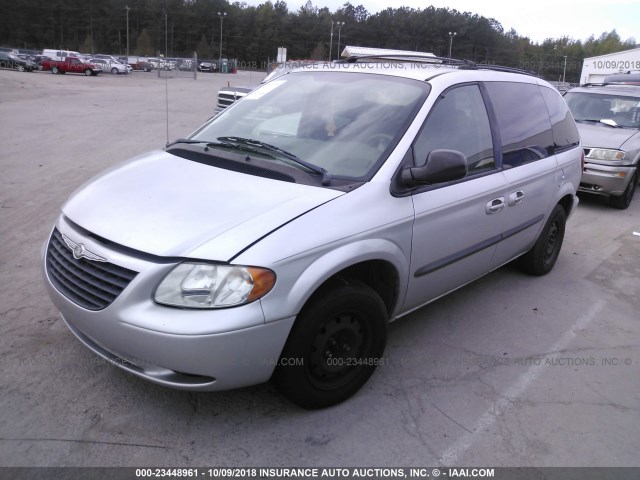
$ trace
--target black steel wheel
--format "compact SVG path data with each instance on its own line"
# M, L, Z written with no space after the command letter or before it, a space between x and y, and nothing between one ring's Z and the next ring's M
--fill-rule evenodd
M288 339L273 377L273 381L278 389L287 399L304 408L311 409L324 408L344 401L360 389L380 364L386 343L388 316L384 303L373 289L358 281L344 280L334 284L312 297L296 320Z
M561 249L564 237L566 220L566 214L564 208L560 205L556 205L548 219L539 237L531 250L530 250L519 259L519 266L526 272L535 275L544 275L551 271L555 264Z

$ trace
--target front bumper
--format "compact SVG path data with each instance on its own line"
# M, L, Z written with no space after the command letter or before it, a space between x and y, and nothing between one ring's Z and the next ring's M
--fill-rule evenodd
M136 258L131 252L123 252L112 246L103 245L72 226L61 218L57 226L58 230L84 245L86 249L114 263L139 273L114 301L102 310L94 311L81 307L61 293L52 282L46 267L46 251L43 262L45 282L50 296L68 327L77 338L92 351L117 367L157 384L180 389L208 391L236 388L265 382L271 377L294 321L295 316L266 323L260 301L238 307L215 310L199 310L172 308L156 304L151 297L159 279L176 264L151 262L147 257Z
M631 179L637 166L610 166L593 163L585 163L584 169L578 190L580 191L604 195L609 195L618 196L623 194Z

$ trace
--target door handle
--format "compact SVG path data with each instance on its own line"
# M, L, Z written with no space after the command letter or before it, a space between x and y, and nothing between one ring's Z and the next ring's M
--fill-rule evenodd
M524 191L520 190L512 193L509 196L509 200L508 202L509 206L513 206L522 203L524 200L525 195Z
M497 213L501 211L505 208L505 201L504 197L500 197L495 199L494 199L486 204L485 208L485 212L487 215Z

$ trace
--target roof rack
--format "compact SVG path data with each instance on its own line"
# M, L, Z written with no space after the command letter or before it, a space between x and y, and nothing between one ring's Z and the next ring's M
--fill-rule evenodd
M606 75L603 80L605 85L609 84L612 85L640 85L640 73L637 74L630 71Z
M473 70L489 70L524 74L537 77L540 75L533 71L512 67L479 63L470 60L436 56L428 54L413 53L404 55L400 54L359 55L354 55L338 61L341 63L356 63L359 61L382 60L390 60L426 63L456 67L460 69Z

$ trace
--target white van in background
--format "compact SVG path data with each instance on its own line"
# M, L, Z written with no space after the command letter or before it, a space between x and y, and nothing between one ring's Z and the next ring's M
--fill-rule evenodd
M52 59L60 61L67 57L74 57L79 58L80 54L79 52L63 50L51 49L43 49L42 55Z

